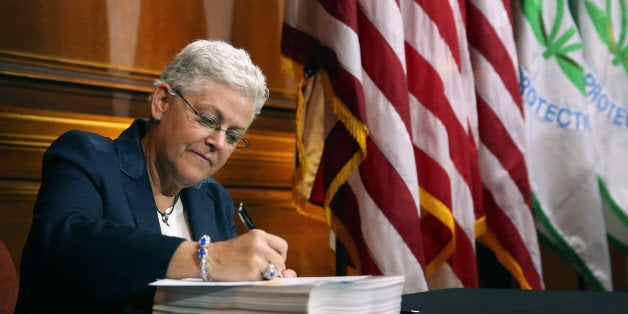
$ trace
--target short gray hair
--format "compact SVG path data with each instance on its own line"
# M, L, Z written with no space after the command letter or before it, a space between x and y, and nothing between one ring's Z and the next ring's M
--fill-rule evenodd
M165 68L159 78L155 81L155 85L164 82L170 85L173 90L181 93L188 92L200 92L202 85L208 81L224 84L234 89L243 95L253 100L253 119L259 115L264 104L268 98L269 92L266 83L266 78L259 67L254 64L246 50L236 48L224 41L196 40L188 45L176 55L172 62Z

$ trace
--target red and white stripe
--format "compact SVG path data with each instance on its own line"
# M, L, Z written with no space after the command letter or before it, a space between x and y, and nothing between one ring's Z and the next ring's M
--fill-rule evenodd
M367 1L359 1L358 19L360 44L362 53L361 57L364 71L363 87L365 96L366 120L370 135L367 141L367 156L360 166L359 171L353 174L348 181L358 200L363 235L371 257L381 273L389 275L402 274L406 276L406 292L427 290L422 267L423 251L419 221L419 212L418 185L410 132L410 121L407 90L403 28L400 10L394 1Z
M406 55L408 67L408 82L411 95L411 113L413 121L413 139L422 194L421 203L423 209L428 213L422 222L426 244L427 272L430 289L450 287L478 287L478 282L475 261L475 221L481 213L477 213L479 198L476 191L479 175L475 166L477 159L475 151L477 118L475 111L473 82L463 17L465 9L456 1L440 2L418 0L414 1L401 1L406 33Z
M467 17L472 61L475 77L481 143L479 151L480 168L482 175L484 202L486 218L486 233L479 239L493 250L500 261L517 280L522 288L535 289L543 289L539 249L531 204L531 193L524 154L526 145L524 117L516 72L517 62L509 1L475 0L467 0Z
M368 127L369 135L365 140L366 157L347 179L347 185L337 192L342 195L342 204L330 203L331 209L348 230L360 251L360 265L363 273L394 275L401 274L406 275L406 293L427 290L422 266L423 252L419 216L418 182L410 130L411 126L406 78L404 37L401 13L396 1L287 1L283 43L296 41L295 37L309 38L310 47L284 47L283 54L301 64L306 64L312 57L321 60L335 94L356 118ZM346 149L330 139L334 132L322 132L328 134L321 164L325 164L325 152L349 156L349 153L338 153Z
M486 229L523 271L527 283L541 282L529 274L533 270L539 273L536 240L530 214L529 187L525 173L523 119L520 101L517 97L516 59L512 39L512 29L505 1L496 10L479 0L466 3L461 0L440 1L416 0L363 1L304 0L286 2L281 53L293 62L304 68L314 61L321 66L313 77L307 78L293 68L296 79L304 79L303 94L297 113L298 161L296 186L301 198L330 210L326 219L338 234L348 234L353 243L348 243L351 259L362 273L406 276L405 293L448 287L478 287L474 242L477 235ZM467 40L466 17L471 31L485 32L488 26L491 36L480 40L470 33L472 48ZM476 88L472 71L482 73ZM486 197L485 204L491 210L485 218L482 194ZM514 242L501 240L507 236L516 236ZM494 16L498 20L490 22L484 16ZM358 126L365 126L369 131L361 133ZM528 253L530 263L521 262Z

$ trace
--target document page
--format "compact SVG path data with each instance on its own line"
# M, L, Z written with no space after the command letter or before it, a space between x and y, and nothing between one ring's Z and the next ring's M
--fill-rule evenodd
M254 281L224 282L212 281L204 282L199 278L190 278L178 280L172 279L161 279L149 284L152 286L254 286L277 285L311 285L326 282L349 282L364 279L371 276L329 276L327 277L308 277L286 278L280 278L272 280Z

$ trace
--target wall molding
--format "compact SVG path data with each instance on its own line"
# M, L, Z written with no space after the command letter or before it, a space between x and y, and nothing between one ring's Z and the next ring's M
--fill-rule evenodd
M90 131L114 138L132 123L133 118L73 113L5 106L0 106L0 145L31 148L47 148L51 142L64 132L73 129L78 129ZM292 149L295 141L293 134L263 130L252 129L246 134L255 147L262 147L262 150L256 150L255 160L266 161L278 161L293 157ZM251 149L244 151L235 151L232 157L241 159L250 157L241 157Z
M80 129L115 138L132 123L132 118L63 112L6 106L0 106L0 155L4 157L0 167L0 199L27 199L35 197L41 174L41 159L45 150L60 134L72 129ZM294 156L294 137L292 133L252 129L246 134L252 143L252 147L244 151L235 151L228 162L216 175L216 179L229 188L273 190L291 190Z
M115 91L149 93L153 92L153 81L159 76L160 72L145 69L125 67L102 63L29 53L5 50L0 50L0 75L18 78L82 86L86 88L107 88ZM270 97L265 107L294 110L295 106L296 93L280 89L270 87Z
M0 50L0 74L27 78L98 87L102 87L126 91L145 92L152 92L152 81L160 74L156 72L142 69L128 68L106 64L37 54L12 51Z

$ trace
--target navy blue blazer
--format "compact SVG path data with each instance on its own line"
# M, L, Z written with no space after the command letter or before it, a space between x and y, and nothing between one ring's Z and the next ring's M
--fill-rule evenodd
M55 140L43 156L42 182L36 202L31 229L23 252L20 271L20 289L16 313L81 312L151 312L155 289L146 285L158 278L164 278L173 253L184 239L162 235L140 140L145 133L146 122L138 119L115 140L91 133L75 130L67 132ZM233 202L226 189L213 179L209 178L193 187L182 190L180 196L188 217L192 235L196 239L207 233L213 241L221 241L236 237Z

